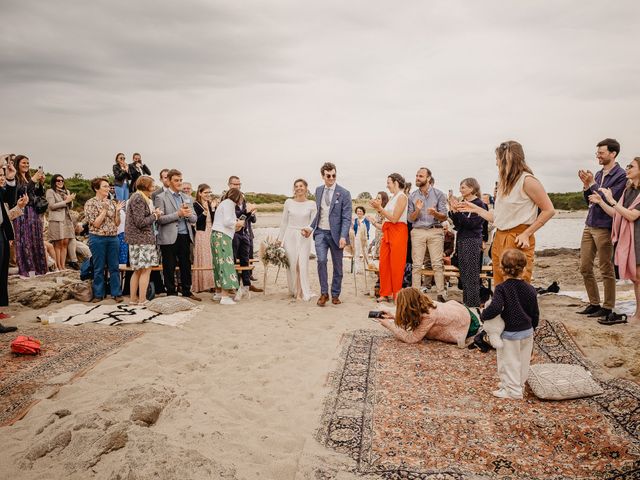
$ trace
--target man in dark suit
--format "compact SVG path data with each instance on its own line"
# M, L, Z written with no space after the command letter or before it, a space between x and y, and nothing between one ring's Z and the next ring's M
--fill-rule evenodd
M245 226L235 233L232 244L234 255L234 259L238 261L241 267L248 267L250 263L249 261L252 255L254 233L251 225L256 222L256 217L257 205L248 204L244 199L242 204L235 207L236 217L239 218L244 215L245 217ZM241 285L236 297L239 301L242 296L247 296L249 291L254 292L262 292L263 290L251 284L251 270L243 270L240 275L241 279ZM234 188L241 189L241 182L238 176L231 176L228 181L228 185L229 189Z
M192 280L190 254L190 246L194 239L194 235L191 226L195 224L197 219L193 209L192 198L182 193L182 173L172 168L167 174L170 186L169 190L157 195L154 202L156 208L160 209L164 213L158 219L159 226L157 240L161 250L165 287L168 295L177 295L175 283L175 268L177 263L180 270L181 288L182 296L198 301L202 300L191 292Z
M14 233L12 224L8 209L16 205L16 192L15 179L16 171L12 161L10 155L2 157L2 168L0 168L0 307L8 306L8 278L9 256L9 241L14 239ZM5 326L0 323L0 333L8 333L18 329L12 326ZM24 195L17 204L20 211L28 203L28 197ZM8 318L8 314L0 313L0 319Z
M350 192L336 183L336 168L333 163L327 162L321 168L321 175L324 181L324 185L318 187L315 194L317 206L317 214L311 225L316 250L318 274L321 288L321 295L317 302L318 306L325 306L329 298L327 263L328 259L328 254L330 250L333 267L333 276L331 288L332 304L337 305L341 303L339 298L343 273L343 249L349 242L349 231L351 223L352 202ZM307 236L311 233L305 230L303 235Z

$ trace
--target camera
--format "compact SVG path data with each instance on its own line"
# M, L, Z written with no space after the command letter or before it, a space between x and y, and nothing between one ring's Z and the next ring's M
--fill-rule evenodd
M379 319L384 318L384 312L382 311L375 310L373 311L369 311L368 316L368 318L375 319Z

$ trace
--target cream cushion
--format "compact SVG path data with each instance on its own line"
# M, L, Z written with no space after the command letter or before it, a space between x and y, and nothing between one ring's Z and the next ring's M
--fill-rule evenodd
M592 377L591 373L581 366L568 364L537 364L531 365L527 382L535 395L540 399L555 400L573 399L592 396L602 394L603 390L600 386Z
M166 314L172 314L181 311L189 310L195 306L192 302L184 298L176 296L168 296L164 297L161 297L154 299L147 304L146 308L157 313Z

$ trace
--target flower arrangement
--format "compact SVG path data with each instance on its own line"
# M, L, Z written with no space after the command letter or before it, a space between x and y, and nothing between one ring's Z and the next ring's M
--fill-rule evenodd
M268 236L261 244L260 249L260 258L264 265L273 265L279 267L289 268L289 262L285 250L277 239Z

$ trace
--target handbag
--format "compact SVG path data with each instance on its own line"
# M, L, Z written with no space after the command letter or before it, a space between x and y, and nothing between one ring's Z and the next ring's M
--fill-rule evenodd
M49 203L45 197L41 196L36 196L34 200L34 204L33 204L35 209L38 214L43 214L48 210L49 204Z

